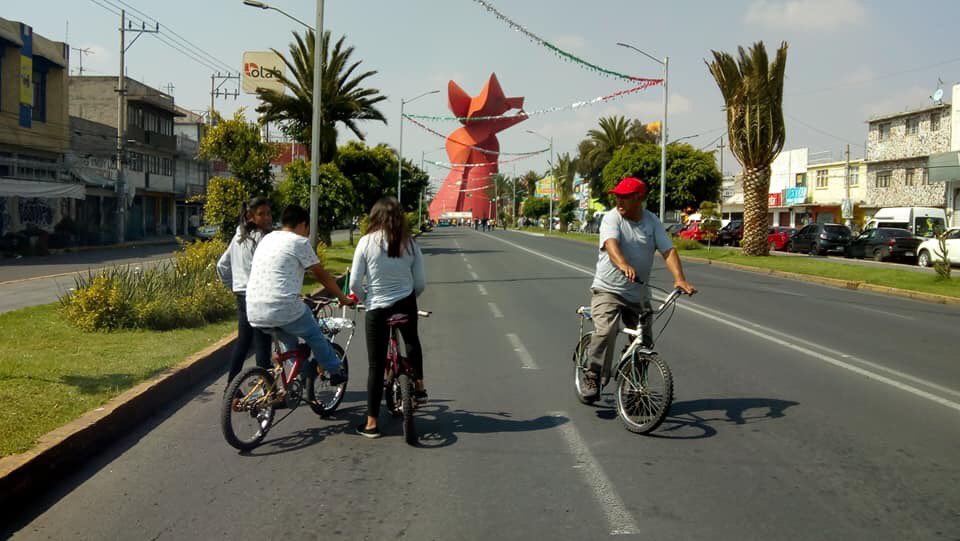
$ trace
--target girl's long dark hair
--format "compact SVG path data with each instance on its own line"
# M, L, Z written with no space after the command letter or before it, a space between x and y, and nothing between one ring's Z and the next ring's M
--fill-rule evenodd
M263 196L256 196L247 202L242 211L240 217L241 229L240 244L251 238L251 234L258 228L253 221L248 219L259 207L270 204L269 199Z
M400 204L395 197L384 197L377 201L372 208L369 215L367 234L382 231L387 242L388 257L394 258L401 257L403 251L409 248L411 238L406 226L406 221Z

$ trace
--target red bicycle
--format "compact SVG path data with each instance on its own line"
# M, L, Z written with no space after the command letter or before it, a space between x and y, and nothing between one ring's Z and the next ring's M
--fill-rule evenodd
M259 445L273 424L276 407L287 407L292 411L305 401L317 415L326 416L335 411L346 393L347 381L331 386L328 373L318 374L318 366L312 361L310 348L305 344L300 344L295 348L285 351L273 331L273 366L270 370L259 367L251 367L237 375L228 385L221 411L221 426L226 442L238 450L247 451ZM345 346L349 347L356 326L353 321L344 317L329 317L326 313L334 299L306 297L303 301L310 306L341 363L343 375L348 375L348 361L343 347L333 341L334 337L343 330L350 330Z

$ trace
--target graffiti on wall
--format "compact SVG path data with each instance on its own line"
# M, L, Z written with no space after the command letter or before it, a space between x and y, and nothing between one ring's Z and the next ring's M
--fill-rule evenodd
M48 200L44 198L19 198L19 210L20 224L25 227L33 225L42 228L48 228L53 225L54 211L50 205Z

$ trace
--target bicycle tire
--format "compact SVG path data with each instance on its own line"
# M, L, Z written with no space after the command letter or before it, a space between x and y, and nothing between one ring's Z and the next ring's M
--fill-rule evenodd
M414 391L414 383L412 377L406 374L400 374L397 379L400 389L402 418L403 416L402 427L405 442L409 445L416 445L418 440L414 422L414 403L413 399Z
M673 380L671 371L666 362L657 355L636 353L632 358L621 365L618 372L618 385L616 395L617 413L626 429L636 434L647 434L659 427L666 417L673 399ZM661 390L653 389L652 378L657 377L661 383Z
M221 428L225 439L229 445L241 451L248 451L260 444L272 425L275 409L270 396L274 393L274 379L270 371L260 367L250 367L235 377L228 386L221 408ZM245 419L246 416L256 419L257 430L249 437L239 435L233 421ZM235 400L242 400L247 399L247 404L239 403L235 404ZM266 387L266 391L257 388L259 386Z
M307 401L314 413L321 416L328 416L335 412L345 396L348 380L335 387L330 386L327 379L318 378L314 375L307 380ZM330 342L332 347L338 358L342 359L342 373L349 378L349 368L348 359L342 347L338 344Z
M584 382L583 380L585 372L588 368L589 358L587 351L594 332L590 331L582 335L575 348L573 353L574 373L574 383L575 393L579 401L586 405L592 405L599 399L599 392L588 397L584 392Z

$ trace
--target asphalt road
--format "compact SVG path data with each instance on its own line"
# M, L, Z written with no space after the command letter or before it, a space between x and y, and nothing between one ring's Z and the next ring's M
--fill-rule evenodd
M573 396L570 354L577 335L576 305L588 302L589 275L596 255L589 245L506 232L487 234L458 229L440 229L421 238L430 282L420 304L436 314L421 324L431 402L418 415L422 447L404 446L396 422L384 421L386 437L371 441L350 432L365 414L365 347L360 338L350 346L352 389L337 415L326 421L301 408L273 428L266 443L248 455L237 454L222 441L217 422L218 401L225 385L222 377L195 390L61 484L6 531L15 539L530 539L585 539L615 535L641 539L959 539L960 533L960 376L955 345L960 310L693 264L686 270L703 293L683 303L657 346L673 368L677 394L669 418L654 436L637 436L622 429L607 394L597 407L581 406ZM654 273L654 284L671 286L661 266Z

